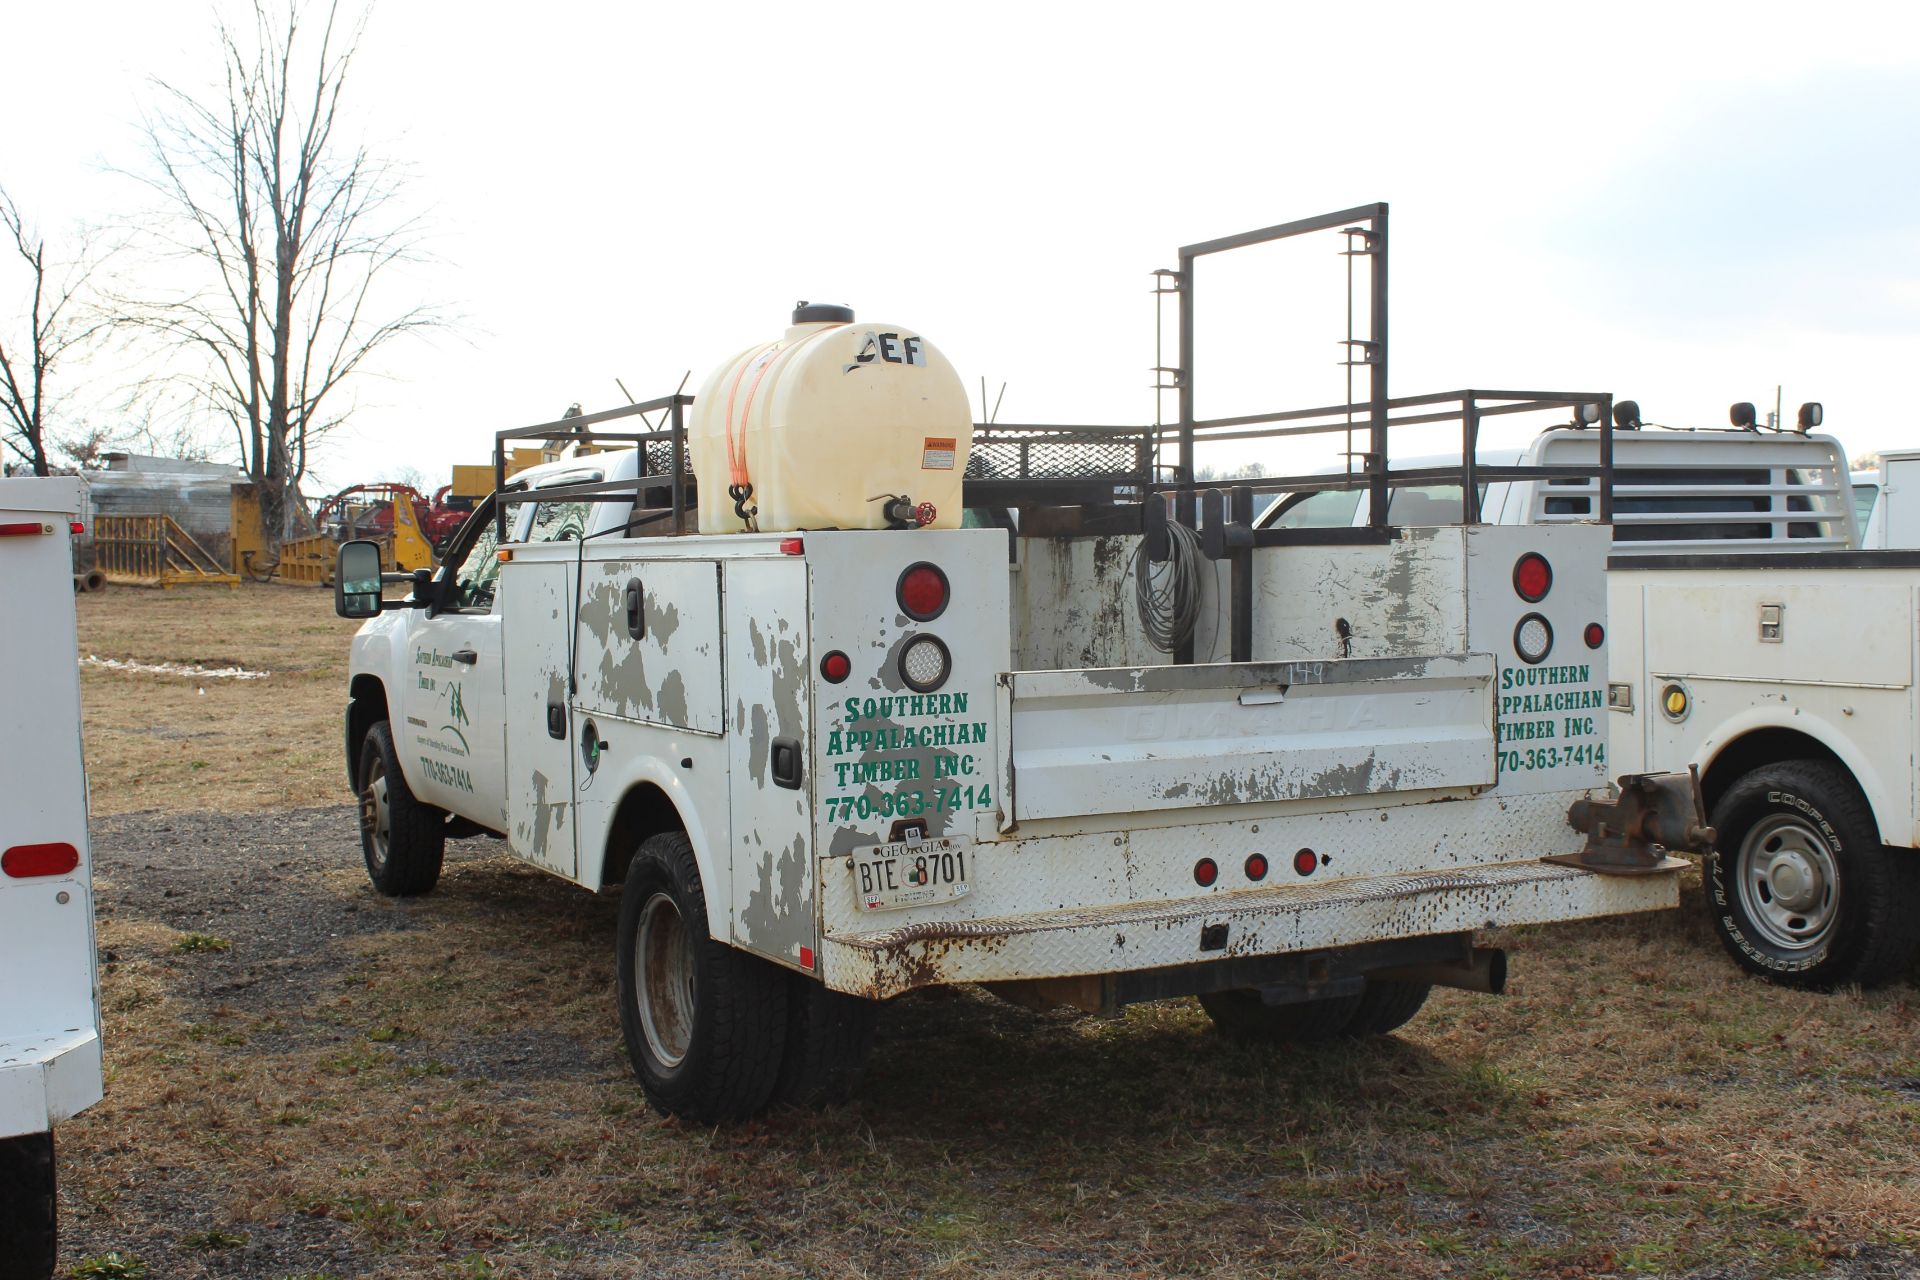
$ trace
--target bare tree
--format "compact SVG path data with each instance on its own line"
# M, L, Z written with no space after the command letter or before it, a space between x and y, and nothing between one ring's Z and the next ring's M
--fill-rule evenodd
M27 287L25 340L0 331L0 441L38 476L52 474L53 462L47 432L54 405L51 381L59 362L94 335L95 327L84 312L81 298L94 264L88 240L80 237L71 260L49 264L45 236L28 226L14 201L0 188L0 228L25 271L23 279Z
M366 19L344 20L338 0L330 0L314 33L304 28L301 0L253 0L251 32L219 26L225 86L216 99L160 81L163 109L143 122L152 171L143 176L172 215L159 235L181 273L176 293L127 301L128 320L165 340L172 354L194 353L189 372L168 375L188 381L195 404L227 422L262 501L263 526L275 543L293 527L300 503L291 500L320 440L346 418L354 406L342 389L393 339L441 323L430 307L386 308L375 287L390 267L413 256L418 244L417 225L395 209L398 174L359 144L343 141L342 102Z

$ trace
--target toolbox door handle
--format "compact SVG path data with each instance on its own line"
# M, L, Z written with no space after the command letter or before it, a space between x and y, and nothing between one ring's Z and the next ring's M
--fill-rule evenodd
M624 600L627 631L631 639L638 640L643 639L645 633L644 610L644 594L640 580L636 577L630 579L624 589Z
M558 701L550 701L547 705L547 730L551 739L564 740L567 735L567 722L565 703Z
M472 648L463 648L454 652L450 655L453 661L469 665L477 664L478 653Z
M798 738L776 736L771 745L772 778L776 786L786 789L799 790L802 780L802 748Z

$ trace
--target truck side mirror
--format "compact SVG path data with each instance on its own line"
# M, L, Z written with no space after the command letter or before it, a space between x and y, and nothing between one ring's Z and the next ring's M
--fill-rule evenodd
M335 580L335 609L338 616L349 618L369 618L382 612L382 566L379 545L373 541L356 540L342 544L337 553Z
M1823 405L1819 402L1806 402L1799 407L1797 420L1799 429L1802 434L1820 426L1823 420Z

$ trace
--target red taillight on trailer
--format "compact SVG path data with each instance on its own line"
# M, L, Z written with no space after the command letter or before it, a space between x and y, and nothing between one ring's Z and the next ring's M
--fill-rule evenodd
M1216 882L1218 875L1218 866L1212 858L1201 858L1194 867L1194 880L1202 887L1210 887Z
M70 533L76 536L84 534L84 524L78 520L70 522Z
M800 556L804 554L804 541L800 538L788 538L780 540L779 549L782 555Z
M1605 641L1605 631L1601 624L1594 622L1585 626L1583 638L1588 648L1597 650Z
M12 878L29 878L67 875L79 866L79 852L73 844L55 842L13 846L0 855L0 871Z
M1293 866L1297 874L1304 877L1312 874L1318 868L1319 860L1314 851L1308 848L1302 848L1295 853L1293 860Z
M17 522L0 524L0 537L37 536L52 533L53 525L36 522Z
M820 666L821 674L828 682L837 684L846 680L851 672L851 663L849 657L843 652L835 650L822 657Z
M897 584L896 595L901 610L915 621L925 622L937 618L948 605L950 591L948 579L942 570L929 563L921 562L910 566L903 572Z
M1517 594L1528 603L1537 603L1547 595L1552 585L1552 571L1549 563L1540 553L1528 552L1516 562L1513 573L1513 584Z
M1245 862L1245 871L1247 878L1251 881L1262 881L1269 872L1269 861L1261 854L1256 853L1249 856Z

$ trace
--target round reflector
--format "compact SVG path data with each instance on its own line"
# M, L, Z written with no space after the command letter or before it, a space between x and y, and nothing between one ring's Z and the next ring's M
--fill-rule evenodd
M1248 879L1252 881L1259 881L1265 878L1269 870L1268 860L1262 854L1254 853L1247 858L1245 864L1245 872Z
M1518 596L1530 603L1537 603L1549 593L1552 585L1552 570L1547 560L1539 553L1529 552L1516 561L1513 573L1513 584Z
M1216 862L1210 858L1202 858L1196 864L1194 870L1194 876L1196 883L1203 887L1211 887L1217 879L1218 869Z
M1530 613L1521 619L1514 632L1514 646L1519 657L1528 664L1538 664L1546 658L1552 649L1553 637L1551 626L1543 616L1537 613Z
M903 650L900 660L901 676L905 683L916 692L924 693L936 690L946 682L951 670L950 654L943 642L932 636L919 636L910 641Z
M846 654L836 650L829 653L822 658L820 668L822 676L829 682L837 684L846 680L851 672L851 662Z
M1295 853L1293 860L1293 865L1297 874L1304 877L1313 873L1319 865L1318 855L1309 848L1302 848Z
M1591 649L1598 649L1605 642L1605 631L1602 625L1596 622L1591 622L1585 627L1583 636L1586 646Z
M910 566L902 573L897 585L897 600L903 612L916 621L926 622L936 618L944 611L949 601L949 582L943 571L931 563L921 562Z

